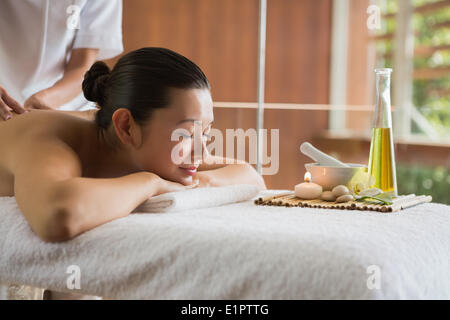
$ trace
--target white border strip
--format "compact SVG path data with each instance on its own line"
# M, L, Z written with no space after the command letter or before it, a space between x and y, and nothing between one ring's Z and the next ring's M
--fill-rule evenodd
M331 48L329 102L332 105L345 105L347 102L347 65L348 41L349 7L349 0L333 0L332 9ZM332 131L338 131L346 128L346 115L343 111L332 110L329 114L329 129Z
M257 161L256 168L257 172L261 174L262 159L263 153L263 134L264 108L265 69L265 61L266 39L266 27L267 5L267 0L260 0L259 13L259 31L258 54L258 68L257 81L258 85L257 90L257 101L258 105L256 122L258 135L257 136Z

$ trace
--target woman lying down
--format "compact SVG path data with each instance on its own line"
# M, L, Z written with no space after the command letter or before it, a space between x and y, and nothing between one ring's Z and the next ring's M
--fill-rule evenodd
M170 50L161 48L144 48L125 54L111 71L103 62L96 62L86 74L82 87L86 98L97 103L100 108L94 121L56 111L33 111L0 123L0 196L15 196L19 207L35 233L43 240L49 242L67 241L88 230L112 220L126 216L149 197L168 192L177 191L198 186L217 186L241 183L254 184L265 190L264 179L247 163L239 160L230 165L207 153L205 142L213 120L213 109L208 80L198 66L186 58ZM172 137L173 132L185 133L177 140Z

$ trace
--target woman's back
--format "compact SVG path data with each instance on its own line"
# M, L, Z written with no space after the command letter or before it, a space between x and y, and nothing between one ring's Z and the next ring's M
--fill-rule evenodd
M0 122L0 148L1 152L0 163L0 196L14 196L14 175L15 165L21 160L19 157L25 147L29 154L38 153L40 150L40 145L50 140L56 143L64 143L76 153L79 147L83 142L85 135L79 134L85 131L84 128L89 124L88 121L83 119L56 111L48 111L36 110L22 115L16 115L10 120Z

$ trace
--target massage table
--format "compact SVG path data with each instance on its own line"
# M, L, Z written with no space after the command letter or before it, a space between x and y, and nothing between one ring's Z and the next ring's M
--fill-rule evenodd
M421 204L395 213L292 207L258 206L254 204L255 198L282 193L289 190L264 190L244 201L205 208L191 208L175 212L132 214L97 227L69 241L61 243L47 243L40 240L32 231L18 208L14 197L0 197L0 283L53 290L58 292L97 296L112 299L450 299L450 206L436 203ZM78 270L79 289L67 284L74 279L74 271Z

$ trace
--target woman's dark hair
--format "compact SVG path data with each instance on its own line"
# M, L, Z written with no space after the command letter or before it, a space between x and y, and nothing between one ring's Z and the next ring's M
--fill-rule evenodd
M185 57L169 49L153 47L147 47L130 52L120 58L111 71L104 62L99 61L94 63L86 73L82 85L83 92L86 99L97 103L100 108L96 116L96 121L99 126L106 129L110 125L113 113L120 108L128 108L136 122L143 124L150 118L153 109L166 107L169 103L169 88L190 89L196 88L201 89L205 88L210 89L209 83L205 75L197 65Z

